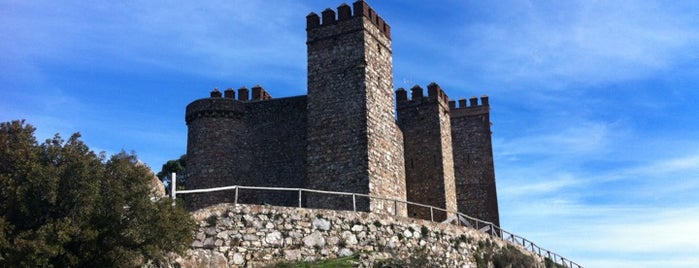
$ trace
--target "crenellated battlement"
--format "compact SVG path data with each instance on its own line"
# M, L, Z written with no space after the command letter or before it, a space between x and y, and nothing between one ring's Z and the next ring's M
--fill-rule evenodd
M225 92L225 97L216 87L210 92L210 96L211 97L197 100L186 106L185 120L187 124L190 124L193 120L204 117L209 118L229 118L238 119L242 118L245 110L244 103L238 101L233 97L231 97L231 93L232 89L227 89Z
M467 104L467 100L464 98L458 100L458 108L457 106L457 102L454 100L449 100L449 105L450 109L472 108L485 106L489 106L489 100L488 96L484 95L479 99L481 100L480 105L478 102L478 98L474 96L469 99Z
M485 95L480 97L480 104L478 98L474 96L468 99L462 98L457 101L453 100L449 100L449 108L452 113L452 116L462 116L489 113L490 109L489 102L489 97Z
M257 86L252 87L252 95L250 95L251 91L244 86L238 89L238 101L253 101L268 100L273 98L264 88L259 85L255 85ZM231 92L231 98L236 98L233 94L234 91L230 88Z
M228 88L222 93L218 88L214 88L210 93L210 97L193 102L187 106L185 118L186 122L188 123L195 119L203 117L216 118L214 117L233 118L240 119L243 115L245 110L244 106L246 102L268 100L272 99L271 95L263 88L259 84L252 88L252 96L249 89L244 86L238 89L238 97L236 100L236 92L233 88Z
M361 17L365 17L375 25L386 37L391 38L391 27L365 2L361 0L354 2L352 7L344 3L337 8L337 12L334 10L329 8L322 11L320 16L314 12L312 12L306 17L307 21L307 30L309 30L326 26L333 25L347 21L353 18Z
M445 92L438 84L433 82L427 86L427 96L424 95L424 89L418 85L413 86L410 90L412 95L408 98L407 90L403 88L399 88L396 92L396 96L398 107L399 108L409 105L416 105L428 103L440 103L446 107L449 98Z

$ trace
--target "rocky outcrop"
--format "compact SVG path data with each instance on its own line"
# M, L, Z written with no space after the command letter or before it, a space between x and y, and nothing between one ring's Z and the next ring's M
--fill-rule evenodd
M473 229L409 218L395 217L372 213L250 205L219 204L193 213L200 226L190 250L183 256L172 255L165 267L262 267L281 262L310 261L356 255L360 256L358 267L369 267L378 262L388 263L397 261L411 267L477 267L477 262L493 262L492 254L503 248L514 249L503 241L489 236ZM535 265L527 267L544 267L542 259L533 255L521 248L517 248L518 254L532 260Z
M154 173L153 177L150 182L151 190L152 197L160 198L166 196L166 191L162 182Z

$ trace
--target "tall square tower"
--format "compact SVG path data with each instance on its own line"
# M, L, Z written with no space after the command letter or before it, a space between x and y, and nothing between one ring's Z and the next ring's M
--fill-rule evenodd
M307 16L308 76L307 179L307 186L313 189L352 192L405 200L405 178L402 135L395 121L392 68L392 55L390 27L365 1L356 1L351 7L343 3L336 11L330 9L323 10L321 17L314 13ZM309 195L307 202L310 207L352 209L352 198L318 195ZM361 199L358 203L359 210L395 212L394 203L375 200Z

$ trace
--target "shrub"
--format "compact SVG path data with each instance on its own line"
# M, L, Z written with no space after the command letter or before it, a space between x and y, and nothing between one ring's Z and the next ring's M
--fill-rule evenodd
M149 260L161 260L168 251L183 252L190 246L195 225L193 220L180 203L173 206L171 199L154 197L150 183L155 178L149 168L139 162L134 154L122 152L107 159L104 153L95 154L81 141L78 132L65 141L58 134L39 145L34 136L35 128L21 121L0 123L0 267L101 267L138 266Z
M218 221L218 217L215 215L210 215L206 220L207 225L211 227L217 226L216 225Z

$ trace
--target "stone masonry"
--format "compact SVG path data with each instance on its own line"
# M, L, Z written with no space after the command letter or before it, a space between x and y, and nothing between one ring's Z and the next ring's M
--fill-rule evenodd
M542 268L547 267L543 258L518 245L512 245L500 239L496 239L474 229L411 218L391 217L374 213L252 205L220 204L196 211L192 215L199 224L194 241L188 251L182 255L171 254L159 267L276 267L275 264L338 258L356 255L359 260L355 267L482 267L501 267L494 263L493 256L507 248L515 251L518 258L529 260L526 264L521 262L511 267L523 267ZM398 261L403 265L380 265Z
M452 141L452 147L454 151L454 168L457 193L457 201L459 212L500 225L494 170L494 166L489 115L490 111L489 100L487 96L480 97L480 105L477 98L473 97L468 100L468 106L465 98L458 101L459 108L456 107L456 101L450 101Z
M351 5L343 4L336 9L326 9L319 15L312 13L307 16L308 78L308 95L295 97L273 98L263 87L243 88L236 90L212 91L210 97L194 101L187 106L185 119L188 126L188 153L187 189L197 189L236 185L299 188L356 193L409 201L462 212L499 225L499 221L491 140L488 98L464 100L451 101L443 89L435 83L429 84L426 96L420 86L412 87L410 99L405 89L393 90L391 27L365 1L357 1ZM394 215L396 208L398 215L440 220L450 216L442 212L411 206L394 206L394 202L385 202L357 197L357 210ZM239 192L238 203L296 206L300 200L295 192L283 193L247 190ZM305 207L353 210L352 196L308 194L301 199ZM191 210L223 202L231 202L235 195L231 192L186 195L186 201Z
M404 89L397 90L397 99L398 121L405 138L404 148L405 152L407 191L408 201L444 208L451 211L457 211L454 175L454 167L448 102L446 95L438 85L434 83L428 86L428 95L423 97L423 89L417 85L411 89L411 99L409 100ZM440 211L434 212L424 207L410 206L408 208L411 217L427 219L444 220L449 216Z

